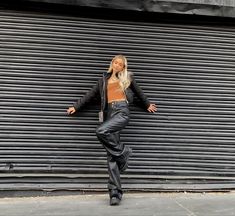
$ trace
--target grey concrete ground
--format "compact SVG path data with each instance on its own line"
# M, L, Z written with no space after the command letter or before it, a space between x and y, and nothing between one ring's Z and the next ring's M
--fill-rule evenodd
M235 193L155 193L125 193L122 202L120 206L109 206L108 198L107 194L83 195L65 196L43 197L10 198L0 198L0 216L93 216L117 216L115 215L124 216L193 216L226 216L235 215Z

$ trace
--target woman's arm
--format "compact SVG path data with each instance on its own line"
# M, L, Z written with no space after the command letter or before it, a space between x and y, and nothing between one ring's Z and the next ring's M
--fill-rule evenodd
M94 86L81 98L74 103L73 106L74 107L70 107L67 109L67 113L70 114L72 114L76 112L78 110L82 108L86 104L91 101L91 99L95 97L99 92L99 90L100 80L98 80Z
M133 74L131 76L131 83L130 87L133 92L134 92L144 105L146 109L150 112L153 112L157 111L157 106L155 104L151 104L149 100L146 95L145 95L143 91L136 81Z
M131 82L130 87L131 89L141 101L147 109L149 107L150 103L149 99L147 97L144 93L143 91L136 81L133 74L131 76Z

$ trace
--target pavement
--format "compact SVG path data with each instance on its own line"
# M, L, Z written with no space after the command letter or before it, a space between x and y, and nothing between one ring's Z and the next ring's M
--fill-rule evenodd
M120 206L109 206L109 201L107 193L99 194L95 194L56 196L34 197L4 198L0 198L0 216L94 216L163 216L226 216L235 215L235 192L231 192L227 193L125 193Z

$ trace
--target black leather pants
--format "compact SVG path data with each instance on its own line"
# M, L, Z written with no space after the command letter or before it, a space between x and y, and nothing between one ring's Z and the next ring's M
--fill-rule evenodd
M124 144L120 140L120 131L128 124L129 120L129 113L130 115L128 103L125 101L119 101L108 104L108 112L104 122L97 127L96 133L99 140L105 148L107 152L107 161L109 174L108 189L111 190L118 190L122 194L122 190L120 178L120 173L118 165L121 161L125 159L125 156L127 149Z

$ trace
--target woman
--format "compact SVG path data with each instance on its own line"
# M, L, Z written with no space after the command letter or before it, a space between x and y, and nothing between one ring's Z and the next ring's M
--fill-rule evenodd
M109 177L108 186L110 198L110 205L119 205L123 193L120 180L120 173L124 172L127 168L129 158L132 152L131 148L126 146L120 142L120 131L129 123L129 104L133 102L133 93L135 93L149 112L154 112L158 110L155 104L151 104L135 80L133 74L127 71L127 59L122 55L117 55L112 60L108 72L104 73L102 78L97 81L96 85L71 107L68 108L67 113L72 115L98 94L101 96L101 105L100 120L102 123L97 127L96 132L98 139L103 145L107 153L107 157Z

